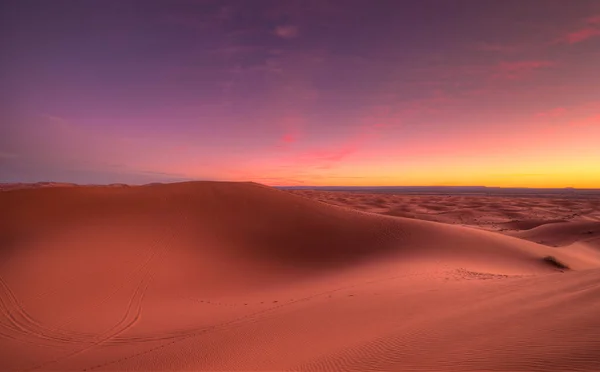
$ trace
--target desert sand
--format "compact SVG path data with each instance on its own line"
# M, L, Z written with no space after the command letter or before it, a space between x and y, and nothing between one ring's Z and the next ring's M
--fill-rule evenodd
M600 371L600 198L584 198L430 195L385 195L307 191L283 191L252 183L191 182L133 187L12 187L0 193L0 371L64 370L93 371L162 370L453 371Z

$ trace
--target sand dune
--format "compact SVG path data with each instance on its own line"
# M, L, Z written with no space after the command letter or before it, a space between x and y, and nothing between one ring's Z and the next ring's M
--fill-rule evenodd
M327 192L311 190L291 190L290 193L329 204L338 205L369 212L455 224L460 224L495 231L526 230L549 223L570 221L580 219L595 221L600 221L600 195L591 192L587 195L566 196L558 194L538 195L531 196L498 194L494 195L482 194L468 195L438 194L426 195L381 193L373 194L358 192Z
M398 216L406 198L327 195L329 205L298 195L251 183L192 182L176 184L133 187L57 187L11 190L0 193L0 370L447 370L451 371L600 370L600 322L595 314L600 310L600 262L597 250L586 247L559 249L534 242L540 229L562 226L563 222L537 225L521 232L533 236L509 236L452 220L508 222L505 218L523 217L518 206L509 207L496 200L471 200L472 208L460 208L453 199L440 196L413 200L404 212L432 216L431 221L362 212L395 208ZM570 220L563 204L550 214L555 220ZM571 269L561 269L546 260L550 255ZM569 229L551 236L573 236ZM541 207L532 201L529 209ZM586 209L580 204L568 208Z
M581 220L577 221L567 221L541 225L526 231L521 231L512 235L521 238L552 246L564 246L578 242L594 241L600 238L600 222L596 221Z
M44 182L39 182L37 183L0 183L0 191L4 191L22 189L48 188L49 187L53 188L58 187L74 187L78 185L70 183Z

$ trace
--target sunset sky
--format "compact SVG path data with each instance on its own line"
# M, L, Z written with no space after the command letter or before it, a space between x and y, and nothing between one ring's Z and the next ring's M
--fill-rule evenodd
M0 6L0 182L150 183L197 179L206 180L254 181L270 185L463 185L600 188L600 0L380 0L166 1L88 0L12 0Z

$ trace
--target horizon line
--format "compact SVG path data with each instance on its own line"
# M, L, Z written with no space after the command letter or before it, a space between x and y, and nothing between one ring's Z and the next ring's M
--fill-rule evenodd
M600 187L581 188L569 186L559 187L542 187L520 186L497 186L475 185L369 185L365 186L349 185L269 185L265 183L253 181L234 181L212 180L184 180L180 181L152 182L137 184L119 182L105 183L81 183L57 181L21 182L0 182L0 186L19 185L61 184L64 185L87 186L106 186L115 185L138 186L144 186L156 184L170 184L194 182L220 182L243 183L255 183L275 188L335 188L358 189L376 189L409 188L475 188L498 189L518 189L541 190L600 190Z

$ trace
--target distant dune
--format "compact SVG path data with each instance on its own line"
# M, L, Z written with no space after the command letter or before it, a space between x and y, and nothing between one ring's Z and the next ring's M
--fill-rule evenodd
M82 186L77 184L71 183L49 182L39 182L35 183L0 183L0 191L4 191L24 189L31 189L53 187L82 187ZM87 185L83 186L84 187L130 187L130 185L118 183L113 184L103 185Z
M459 199L455 196L421 196L413 201L397 195L367 195L302 191L283 191L253 183L188 182L137 187L54 187L16 188L0 193L0 370L15 371L46 370L251 370L536 371L600 371L600 251L594 248L598 218L596 201L592 199L561 205L547 198L513 200L510 205L499 199ZM550 237L561 248L535 242ZM571 237L583 231L592 243Z
M277 189L288 190L299 190L345 192L359 193L380 194L437 194L490 195L566 195L570 196L589 195L593 195L600 196L600 189L580 188L564 187L566 188L538 188L516 187L499 187L477 186L278 186Z
M36 183L0 183L0 191L23 189L43 188L46 187L73 187L78 185L70 183L46 182L40 182Z
M590 243L595 242L600 238L600 221L567 221L541 225L531 229L514 233L513 236L532 241L553 246L567 246L576 242L586 242Z

